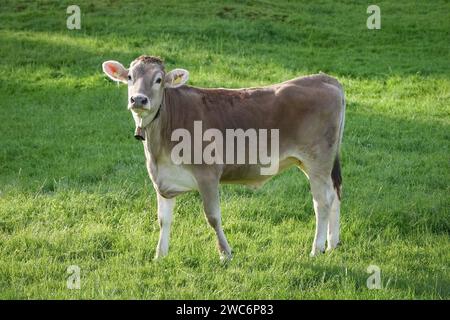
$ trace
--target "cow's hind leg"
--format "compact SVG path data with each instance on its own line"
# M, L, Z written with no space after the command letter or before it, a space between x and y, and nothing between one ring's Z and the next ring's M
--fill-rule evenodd
M206 217L208 222L214 230L216 234L219 253L221 261L229 261L232 257L231 249L229 245L226 237L223 230L222 226L220 204L219 200L219 196L218 183L199 183L199 189L203 202L204 209Z
M160 232L158 244L156 250L155 259L162 258L168 254L169 245L170 229L172 221L173 211L175 204L175 198L169 199L163 197L157 193L158 209L158 220L160 228Z
M337 156L334 162L331 174L335 196L332 205L329 218L328 225L327 250L331 250L337 247L339 243L340 221L341 190L342 184L341 168L340 165L339 156Z
M336 193L333 187L332 178L328 175L323 175L309 174L310 181L316 220L316 227L314 239L311 254L311 256L315 256L325 251L325 246L327 238L327 231L329 224L332 208L336 197L337 199Z
M340 203L341 203L340 199L336 196L335 195L331 208L328 224L327 248L327 251L334 249L338 246L339 242L340 222Z

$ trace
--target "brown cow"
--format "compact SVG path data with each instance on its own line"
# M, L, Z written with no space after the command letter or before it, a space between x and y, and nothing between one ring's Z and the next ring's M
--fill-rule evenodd
M343 132L345 108L343 88L337 80L325 74L307 76L260 88L232 89L205 89L184 85L188 79L188 72L180 68L166 73L162 59L143 55L132 62L129 69L115 61L103 62L103 70L111 79L128 84L129 99L128 108L132 113L136 124L136 136L143 141L148 172L157 194L160 235L155 258L163 257L168 253L170 225L176 196L186 191L199 190L207 219L216 232L221 259L231 259L231 249L222 228L218 189L219 183L237 183L251 185L260 185L279 172L292 166L297 166L305 173L310 182L316 218L316 229L311 256L325 251L326 241L328 250L334 249L339 244L339 227L341 180L339 150ZM268 130L273 143L265 150L278 151L274 163L276 169L262 175L263 165L259 162L236 162L222 161L231 153L230 160L235 160L232 152L237 150L238 156L244 152L246 160L251 158L249 151L236 146L228 147L236 137L227 135L231 129L241 130L250 143L253 132ZM208 138L191 148L188 142L181 158L197 157L207 150L206 141L212 141L216 162L176 162L174 149L180 150L176 142L185 133L195 136L199 125L201 129L211 130ZM222 142L228 146L224 149L216 148ZM258 147L266 147L265 142Z

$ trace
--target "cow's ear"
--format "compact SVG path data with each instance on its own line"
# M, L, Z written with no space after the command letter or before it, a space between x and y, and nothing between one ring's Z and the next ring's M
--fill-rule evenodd
M115 81L126 83L127 83L128 77L128 70L120 63L116 61L108 60L110 61L105 61L102 65L103 70L106 75L110 78Z
M180 86L185 84L188 81L189 77L189 73L187 70L183 69L175 69L166 74L165 79L165 86L169 88L176 88Z

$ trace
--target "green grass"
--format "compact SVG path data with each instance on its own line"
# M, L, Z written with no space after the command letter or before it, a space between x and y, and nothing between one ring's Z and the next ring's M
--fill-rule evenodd
M75 1L82 10L82 30L66 30L67 1L3 1L0 21L0 298L34 299L39 298L111 298L300 299L310 298L377 299L450 299L450 230L449 171L450 107L450 5L448 1L380 1L382 30L367 30L367 2L342 1L341 5L330 1L246 1L241 3L212 1L207 4L150 1ZM203 217L199 196L195 192L178 197L169 256L161 262L152 262L158 235L155 194L145 169L142 145L134 140L132 116L126 110L126 87L117 87L101 73L101 62L113 58L126 64L142 53L164 56L168 68L180 67L190 70L190 84L207 87L240 87L270 84L300 75L324 71L338 78L345 86L348 103L342 155L344 186L342 209L342 248L316 258L308 257L314 233L314 218L308 182L297 169L287 171L256 191L237 186L221 187L224 228L235 253L233 261L224 267L218 262L214 235ZM370 291L366 286L368 265L379 265L384 289ZM66 289L67 267L74 264L81 267L81 290Z

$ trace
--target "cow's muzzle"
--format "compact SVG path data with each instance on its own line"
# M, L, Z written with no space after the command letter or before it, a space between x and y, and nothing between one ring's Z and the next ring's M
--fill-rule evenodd
M130 98L130 104L132 108L142 108L146 107L149 103L149 100L147 96L142 94L138 94L131 97Z

